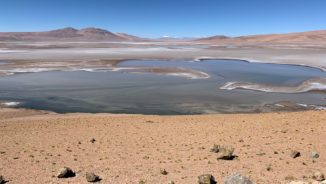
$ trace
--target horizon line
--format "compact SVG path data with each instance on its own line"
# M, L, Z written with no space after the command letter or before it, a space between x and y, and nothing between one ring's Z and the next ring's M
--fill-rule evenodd
M313 29L315 30L310 29L302 31L296 31L288 32L290 31L282 32L273 32L265 33L245 34L237 35L219 34L217 33L212 35L196 36L175 36L167 34L163 35L159 37L147 37L141 36L127 32L123 31L112 31L108 28L96 27L88 26L82 27L64 26L66 27L47 29L43 30L25 31L1 31L0 29L0 33L26 33L45 32L68 29L74 29L78 31L80 30L87 29L98 29L110 32L115 34L119 33L126 34L133 36L136 36L142 38L170 38L174 39L191 38L207 38L217 36L225 36L230 38L243 37L252 36L267 35L271 35L290 34L300 33L311 32L326 31L326 29Z

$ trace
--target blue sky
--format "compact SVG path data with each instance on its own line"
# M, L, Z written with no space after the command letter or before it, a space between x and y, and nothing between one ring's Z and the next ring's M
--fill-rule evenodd
M293 32L326 29L326 0L0 0L0 31L35 31L48 30L65 27L73 27L77 28L90 27L98 27L107 29L114 32L124 32L145 37L159 37L167 35L181 37L193 37L216 35L216 34L234 36L256 34Z

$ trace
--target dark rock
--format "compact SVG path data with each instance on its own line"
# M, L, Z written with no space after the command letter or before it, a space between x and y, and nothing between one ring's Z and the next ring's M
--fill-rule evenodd
M65 167L61 169L57 176L59 178L67 178L74 177L76 175L73 171L73 170L67 167Z
M272 166L271 165L267 165L266 171L267 170L268 171L272 171Z
M315 151L313 151L312 153L311 151L310 157L314 159L320 158L319 157L319 153Z
M210 174L202 174L204 175L200 175L198 178L198 184L217 184L217 182L216 182L214 177Z
M92 143L95 143L96 141L97 140L93 138L89 141Z
M96 182L100 181L100 177L97 175L91 172L87 172L86 175L86 180L89 182Z
M163 175L167 175L168 173L165 169L161 169L160 173Z
M231 175L226 178L225 177L224 184L253 184L253 183L250 179L246 177L241 175L241 174L236 172L236 173L231 174Z
M312 177L314 180L319 181L324 181L325 179L325 178L324 174L318 171L314 173Z
M175 182L174 181L170 181L166 184L175 184Z
M296 158L301 156L301 153L298 151L295 150L291 151L290 155L292 158Z
M4 184L5 182L5 180L3 176L1 174L0 177L0 184Z
M145 181L144 180L140 180L139 183L140 184L145 184Z

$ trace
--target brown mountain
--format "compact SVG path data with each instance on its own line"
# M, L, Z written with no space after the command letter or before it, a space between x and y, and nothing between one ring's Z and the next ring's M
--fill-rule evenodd
M249 36L232 37L220 36L215 36L194 40L197 42L209 43L220 44L287 44L314 43L326 43L326 30L320 30L320 31L298 32L299 33L277 34L253 35Z
M142 39L135 36L119 33L113 33L109 31L103 29L95 28L87 28L78 30L78 29L68 27L66 28L41 32L0 32L0 41L138 41Z

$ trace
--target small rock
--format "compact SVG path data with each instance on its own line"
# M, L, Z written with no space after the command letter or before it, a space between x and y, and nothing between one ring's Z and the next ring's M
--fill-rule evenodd
M95 143L96 141L97 140L93 138L89 141L92 143Z
M5 180L3 176L1 174L0 177L0 184L6 183L5 182Z
M324 181L325 179L325 178L324 174L318 171L314 173L312 177L314 180L319 181Z
M198 178L198 184L215 184L218 182L216 182L214 177L210 174L202 174L204 175L200 175Z
M299 151L294 150L292 151L291 151L290 155L293 159L294 158L300 157L301 153Z
M311 152L311 153L310 157L314 159L320 158L319 157L319 153L315 151Z
M216 145L216 144L213 146L214 147L210 149L210 152L217 153L218 153L220 149L220 145Z
M163 175L167 175L168 173L165 169L161 169L160 173Z
M229 146L221 146L220 145L219 150L217 154L217 159L228 160L232 160L235 158L235 154L234 156L233 153L235 149L233 147Z
M175 182L174 181L170 181L166 184L175 184Z
M253 184L253 183L250 179L246 177L241 175L241 174L236 172L236 173L231 174L231 175L226 178L225 177L224 184Z
M74 177L75 175L75 174L72 169L68 168L69 167L65 167L61 169L57 176L59 178L65 178Z
M311 184L311 182L303 181L292 181L290 182L286 184Z
M140 180L139 183L140 184L145 184L145 181L144 180Z
M89 172L87 172L86 175L86 180L89 182L95 182L100 181L100 177L97 175L93 173Z
M291 175L289 175L285 177L285 180L289 181L293 181L297 179L293 176Z

